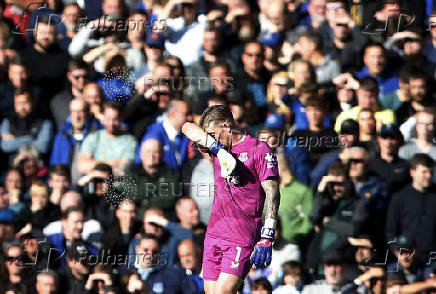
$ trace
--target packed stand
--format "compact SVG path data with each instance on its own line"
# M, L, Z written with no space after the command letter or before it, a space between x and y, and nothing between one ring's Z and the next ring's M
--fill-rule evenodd
M242 294L395 293L436 292L436 176L435 113L436 27L432 21L433 1L279 0L81 0L0 0L0 159L0 293L96 293L103 294L146 293L204 293L202 273L203 244L214 195L214 168L212 159L180 132L185 121L197 122L208 105L228 105L241 132L257 137L277 152L281 198L278 229L275 236L271 266L251 269L240 290Z

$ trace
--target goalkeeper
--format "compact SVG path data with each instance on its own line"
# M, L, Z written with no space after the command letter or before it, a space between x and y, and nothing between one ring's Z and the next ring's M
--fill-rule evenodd
M235 123L231 112L226 106L215 105L206 109L200 119L200 127L195 124L188 122L183 125L182 131L186 136L212 155L214 160L215 188L214 199L204 245L203 270L204 285L206 294L236 293L241 286L252 265L260 267L269 265L271 261L272 243L274 236L280 198L278 180L278 172L276 156L267 144L235 130ZM261 220L265 203L265 223L263 227Z

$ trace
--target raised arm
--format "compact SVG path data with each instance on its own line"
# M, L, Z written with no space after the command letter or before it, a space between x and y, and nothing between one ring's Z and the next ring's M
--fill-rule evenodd
M193 123L189 122L185 122L182 127L182 133L192 141L206 148L215 155L217 156L220 163L221 171L221 176L225 178L231 176L236 166L236 161L230 153L226 151L223 144L216 140L210 135L197 125Z
M204 131L201 127L194 123L189 122L185 122L182 127L182 132L187 138L196 143L204 147L206 147L211 148L208 146L214 143L212 142L217 141L214 139Z

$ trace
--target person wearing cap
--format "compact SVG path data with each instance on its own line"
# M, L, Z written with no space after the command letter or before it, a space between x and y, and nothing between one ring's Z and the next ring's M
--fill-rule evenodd
M322 86L327 84L331 82L333 78L337 76L341 73L339 65L337 61L333 59L330 55L325 55L323 52L323 43L322 36L317 32L308 32L301 35L298 41L295 46L296 53L298 53L302 58L311 62L314 67L316 72L317 80L318 84Z
M348 119L343 122L341 126L341 130L338 137L340 144L339 150L329 153L322 157L318 163L313 169L310 174L311 182L312 187L317 187L322 178L327 172L330 165L341 160L342 154L346 150L357 143L359 136L359 126L357 122L351 119Z
M141 67L137 68L134 72L135 79L138 79L149 73L153 71L158 63L162 61L163 57L164 49L164 37L162 33L152 31L147 33L145 39L145 45L143 49L146 57L146 62L142 63Z
M340 252L337 248L331 248L333 249L323 251L322 264L323 262L324 279L318 280L311 284L307 285L303 288L302 294L331 294L348 293L345 291L353 286L346 279L346 275L348 263L344 256L344 252Z
M422 255L427 248L423 247L435 240L436 230L423 230L428 222L436 213L436 193L432 181L434 162L427 154L417 153L410 160L410 175L412 179L412 183L408 185L393 196L389 204L387 216L386 231L386 238L387 242L398 239L401 235L405 237L416 246L418 256Z
M429 275L432 271L432 267L425 264L420 260L418 252L416 250L416 245L411 240L404 236L399 236L399 238L393 242L389 242L389 246L395 255L396 259L395 261L387 265L386 269L388 277L395 277L404 279L406 282L406 284L412 284L418 282L424 281Z
M369 153L365 148L356 146L348 149L343 154L342 161L349 166L348 174L354 186L355 191L361 200L363 200L367 208L369 214L369 218L367 226L369 232L374 238L375 245L377 248L382 250L384 247L384 230L385 218L387 207L391 194L389 193L387 185L385 181L369 169Z
M435 113L433 108L429 109L425 109L422 111L418 112L414 115L416 119L416 140L409 142L402 146L399 150L399 157L403 159L408 160L416 153L423 153L427 154L434 160L436 160L436 147L433 141L434 136L435 132L434 130L435 126Z
M203 37L204 30L207 23L207 19L205 15L198 15L199 1L197 0L181 0L177 1L169 1L173 6L169 8L169 10L176 9L182 12L180 16L175 18L163 17L166 18L166 36L165 47L170 55L174 55L181 59L184 65L187 66L199 60L202 53Z
M264 60L264 65L267 70L271 74L286 70L286 66L279 63L278 59L284 39L283 33L279 32L271 32L265 34L261 40L261 44L263 45L265 57Z
M357 90L357 97L358 105L350 109L339 114L336 120L334 129L338 132L340 129L341 123L346 119L350 118L356 121L359 113L362 108L368 108L374 111L374 115L376 120L378 130L382 124L390 124L395 123L395 115L393 111L388 109L383 109L379 104L378 100L379 92L379 88L377 82L374 78L367 77L359 81L359 87Z
M409 75L409 84L410 100L405 102L396 110L395 114L398 119L398 123L402 124L407 121L412 117L418 112L426 108L436 106L433 95L430 90L431 81L429 76L420 69L416 69L411 71Z
M398 126L395 124L389 124L385 125L382 125L377 135L377 140L379 148L378 153L372 155L369 162L370 170L379 176L379 177L384 179L388 186L389 191L393 193L400 190L410 182L409 164L406 160L399 158L398 154L400 146L403 144L403 138Z

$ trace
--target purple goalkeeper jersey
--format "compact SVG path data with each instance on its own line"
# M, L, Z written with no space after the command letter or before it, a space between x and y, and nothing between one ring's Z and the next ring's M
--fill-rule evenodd
M246 135L243 141L232 147L231 152L233 156L237 159L237 165L235 173L239 180L238 185L228 181L220 175L220 165L218 159L214 156L214 169L215 187L214 198L207 233L211 237L218 238L234 242L240 245L252 245L256 244L260 237L260 232L262 225L261 219L264 205L265 195L261 182L270 177L274 177L278 176L278 170L276 156L270 147L264 142L258 140L248 135Z

